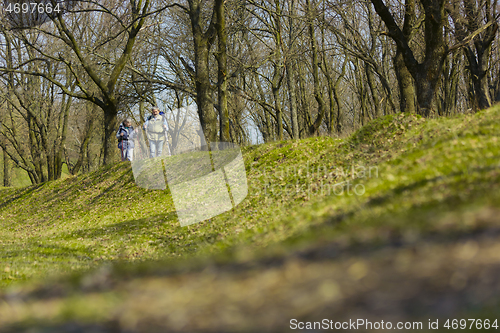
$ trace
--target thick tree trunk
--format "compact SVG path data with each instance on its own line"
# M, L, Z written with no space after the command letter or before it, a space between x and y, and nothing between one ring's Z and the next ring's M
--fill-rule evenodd
M492 105L492 99L490 95L487 71L488 69L492 43L495 39L498 28L498 23L495 14L497 10L497 1L480 2L475 0L463 0L463 6L465 17L460 13L459 4L455 4L454 9L450 12L456 27L456 34L459 41L463 42L467 35L473 34L484 24L489 24L481 33L475 36L473 44L469 42L465 49L465 53L469 64L469 68L472 84L469 93L472 98L472 107L475 111L487 108Z
M218 97L219 109L220 131L220 142L229 142L230 138L229 117L227 101L227 36L225 20L225 15L224 0L215 0L216 22L216 26L218 42L218 51L217 55L218 69Z
M196 47L195 55L197 66L196 65L197 75L197 80L196 84L197 98L198 111L203 132L207 143L216 142L217 138L217 120L212 99L212 91L210 86L209 73L209 68L208 49L206 47Z
M445 20L445 0L431 0L421 1L422 8L425 13L424 30L425 52L424 60L419 63L409 45L409 36L407 27L414 21L415 15L415 5L413 0L406 0L406 4L405 19L403 31L401 30L386 6L382 0L371 0L377 13L384 22L403 57L406 67L415 81L415 87L417 96L418 112L424 116L430 116L432 109L432 104L434 97L437 84L440 78L442 66L446 55L446 44L444 38L444 31L443 27Z
M431 114L432 108L432 104L434 97L436 82L429 80L425 77L427 73L423 72L419 72L416 76L416 87L418 106L418 114L423 115L421 116L427 117Z
M403 56L399 49L398 49L395 56L393 60L395 70L400 94L400 112L405 112L411 114L416 114L415 95L415 89L413 81L411 74L406 67L404 61Z
M469 48L466 49L466 54L468 61L471 75L472 87L473 90L471 96L473 96L473 109L476 110L486 109L492 105L491 98L489 92L489 87L487 73L489 53L490 48L484 49L478 46L476 49L477 54L477 58L473 51Z
M212 89L210 84L209 65L209 53L215 33L215 23L212 21L204 34L202 30L201 6L201 0L189 0L190 9L189 13L191 22L193 36L195 63L195 82L197 95L196 100L198 108L198 112L205 139L207 144L217 141L217 115L214 109L212 98Z
M108 104L103 108L104 112L104 141L103 145L104 151L103 150L104 158L103 163L106 165L114 163L118 161L118 157L116 145L116 133L118 126L117 107L113 104Z

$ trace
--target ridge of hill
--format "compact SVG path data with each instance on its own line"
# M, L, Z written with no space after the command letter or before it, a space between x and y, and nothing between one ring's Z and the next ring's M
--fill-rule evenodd
M190 331L286 331L291 319L310 320L353 318L411 320L450 316L467 314L487 318L498 308L500 260L499 236L500 170L500 107L495 107L476 114L451 118L425 119L411 115L391 115L374 120L346 139L321 137L272 143L242 148L249 188L249 196L234 209L210 220L182 228L177 221L169 191L148 191L135 186L130 166L126 162L106 167L96 172L27 188L0 190L0 244L3 248L0 269L2 286L13 284L13 288L4 292L0 306L0 327L10 327L17 332L29 329L68 331L75 324L75 331L108 331L125 330L133 332ZM72 271L73 275L45 280L46 274Z

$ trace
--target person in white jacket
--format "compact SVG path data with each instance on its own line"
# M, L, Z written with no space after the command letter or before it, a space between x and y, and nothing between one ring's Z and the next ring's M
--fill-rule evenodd
M168 128L168 124L164 115L161 115L159 110L156 106L151 109L152 115L148 117L144 125L144 129L146 132L149 143L150 153L151 158L157 157L162 155L163 145L165 141L166 135Z

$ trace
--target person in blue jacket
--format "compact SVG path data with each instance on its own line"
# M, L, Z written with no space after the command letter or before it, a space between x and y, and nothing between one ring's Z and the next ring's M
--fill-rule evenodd
M126 118L120 125L116 135L118 139L118 148L120 148L121 154L121 160L124 161L126 160L131 161L133 160L134 140L138 130L133 128L131 124L132 124L132 120L130 118Z

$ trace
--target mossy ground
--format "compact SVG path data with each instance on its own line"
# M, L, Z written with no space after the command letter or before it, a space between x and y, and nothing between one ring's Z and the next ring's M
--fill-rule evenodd
M169 192L144 190L135 185L129 163L120 163L89 174L25 188L0 190L1 283L5 290L0 308L0 327L10 327L14 331L100 331L128 330L132 332L195 331L288 331L290 319L308 320L365 318L373 321L422 320L426 325L429 318L494 318L500 297L500 232L500 107L474 114L451 118L425 119L409 115L386 116L370 123L346 139L322 137L275 143L243 148L249 188L248 197L233 210L207 221L180 228ZM62 276L46 278L57 273Z

